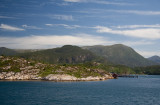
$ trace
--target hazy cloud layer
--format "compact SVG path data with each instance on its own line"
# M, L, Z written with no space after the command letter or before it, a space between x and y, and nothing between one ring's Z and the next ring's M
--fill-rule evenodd
M106 37L90 35L88 34L73 34L77 36L69 35L34 35L30 36L16 37L0 37L0 47L5 47L17 49L45 49L59 47L65 45L71 45L84 46L101 45L107 45L120 44L118 43L124 44L130 46L146 45L150 45L155 44L151 41L146 40L128 41L120 41L112 40ZM146 52L137 50L139 51L137 52L146 57L148 57L152 55L158 54L160 53L151 52Z
M50 48L47 46L51 46L51 48L55 47L56 46L60 46L69 44L72 45L84 46L89 45L108 45L117 44L119 43L124 44L129 46L146 45L150 45L154 44L154 42L146 40L128 41L122 41L110 40L109 38L100 36L96 36L87 34L74 34L77 36L69 35L36 35L20 37L0 37L0 43L1 47L17 48L36 48L36 45L39 48Z
M142 38L151 39L160 39L160 29L150 28L136 29L129 29L119 30L121 29L117 30L114 30L114 29L102 26L96 26L95 28L98 33L108 33L122 35L132 37Z
M23 48L27 49L36 48L52 48L57 46L68 45L66 44L73 45L77 45L81 46L103 44L101 45L106 44L111 44L115 43L113 41L109 41L103 38L104 37L93 36L86 34L77 34L76 36L68 35L61 35L63 36L55 35L39 35L33 36L35 35L30 36L20 37L0 37L0 43L1 47L4 46L4 47L15 48L20 48L24 49Z

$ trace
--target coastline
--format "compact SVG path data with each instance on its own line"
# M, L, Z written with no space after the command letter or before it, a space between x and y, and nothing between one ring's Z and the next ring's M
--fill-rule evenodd
M0 64L1 62L0 71L0 80L37 80L56 81L97 81L109 79L113 79L113 78L112 74L109 73L102 69L96 68L90 68L83 65L75 65L69 66L65 65L47 64L45 64L33 61L29 61L22 58L0 56Z
M62 82L65 81L63 82L68 81L101 81L109 79L115 79L110 75L106 74L103 76L90 76L86 77L78 78L77 77L66 74L50 74L44 77L41 77L37 75L19 74L21 73L7 72L9 73L5 72L1 72L3 73L0 73L0 81L53 81L60 82L58 81Z

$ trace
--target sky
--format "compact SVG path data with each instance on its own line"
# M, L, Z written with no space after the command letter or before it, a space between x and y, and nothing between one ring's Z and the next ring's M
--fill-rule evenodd
M150 57L154 55L160 56L160 18L160 0L0 0L0 47L5 47L13 49L43 49L59 47L66 45L88 46L95 45L104 45L123 44L127 46L131 47L140 54L145 57Z

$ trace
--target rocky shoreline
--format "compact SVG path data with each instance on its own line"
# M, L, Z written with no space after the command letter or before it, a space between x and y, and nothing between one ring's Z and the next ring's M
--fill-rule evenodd
M33 61L29 61L22 58L8 57L0 56L0 80L40 80L59 81L96 81L100 80L113 79L113 76L109 73L101 69L95 68L88 68L84 66L73 65L69 66L52 64L45 64Z
M58 81L98 81L102 80L113 79L113 77L106 75L102 77L95 76L97 77L90 76L83 78L77 78L77 77L65 74L61 75L57 74L51 74L47 76L43 79L45 80Z
M96 77L90 76L83 78L85 77L81 78L77 78L77 77L66 74L50 74L45 77L41 77L37 75L33 75L32 73L32 75L28 74L22 74L18 72L19 73L11 72L4 72L0 73L0 80L41 80L56 81L98 81L102 80L113 79L113 77L111 76L106 74L106 75L101 77L97 76Z

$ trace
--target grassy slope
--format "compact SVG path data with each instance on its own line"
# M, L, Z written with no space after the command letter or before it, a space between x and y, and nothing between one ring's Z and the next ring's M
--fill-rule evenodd
M154 63L146 59L136 52L131 48L124 45L118 44L110 46L96 46L84 47L84 48L89 50L92 51L92 52L97 54L97 55L105 57L108 61L110 61L115 64L120 64L132 67L139 66L143 66L150 65L154 64Z
M42 61L48 63L67 63L71 64L78 63L83 63L89 61L94 61L94 60L99 58L91 52L87 50L81 49L82 48L75 46L68 45L64 46L60 48L49 49L40 51L33 52L27 53L23 53L18 56L28 59L36 60L38 61Z

